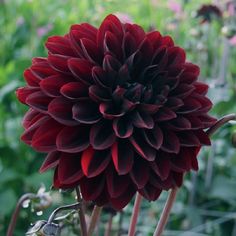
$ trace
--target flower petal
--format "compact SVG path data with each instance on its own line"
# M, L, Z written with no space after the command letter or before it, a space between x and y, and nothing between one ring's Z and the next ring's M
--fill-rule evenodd
M69 153L73 153L80 152L86 149L89 145L89 127L80 125L79 126L69 127L64 127L57 136L56 141L57 149L61 151Z
M83 151L83 152L81 160L81 164L83 172L86 176L86 177L91 178L100 175L107 167L109 163L111 158L110 154L110 150L105 150L97 151L90 147Z
M109 147L115 142L116 138L110 122L103 120L101 120L101 121L93 125L90 131L90 143L94 149L101 150L103 150Z
M78 125L78 121L77 121L73 119L72 110L73 103L62 97L56 97L58 98L54 98L49 104L48 109L48 114L52 117L57 121L62 124L70 126Z
M127 144L125 141L119 140L119 141L114 143L111 150L112 150L112 158L114 166L116 170L119 175L124 175L130 172L131 169L133 165L134 158L134 154L132 150Z
M97 104L87 99L86 100L82 100L73 105L72 111L73 115L73 118L81 123L86 124L93 124L99 121L101 117L101 116L97 107Z
M49 169L56 167L58 165L61 154L61 152L56 151L48 153L48 155L46 156L44 161L40 168L39 172L41 173L47 171Z
M66 153L62 153L59 161L58 168L58 177L61 184L66 185L74 185L76 182L78 185L78 181L84 176L82 171L80 162L81 160L81 154L79 153L72 154Z

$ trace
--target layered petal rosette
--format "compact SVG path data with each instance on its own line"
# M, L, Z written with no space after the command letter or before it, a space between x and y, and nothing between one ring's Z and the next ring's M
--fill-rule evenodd
M55 168L54 181L54 186L58 188L73 188L79 185L84 199L88 201L93 201L98 205L110 204L116 209L121 209L129 203L135 193L138 192L148 200L153 201L157 199L162 191L181 186L184 172L198 169L197 152L202 145L210 145L210 141L204 130L212 125L216 120L207 114L213 104L206 96L208 85L198 81L199 67L186 61L184 50L174 44L170 36L163 36L157 31L146 33L139 25L127 23L123 24L113 15L108 15L98 29L87 23L71 26L69 33L64 36L54 36L49 38L46 43L49 55L45 58L33 58L32 66L25 71L24 75L27 85L17 90L18 100L30 107L23 120L24 132L21 139L37 151L48 153L40 171Z

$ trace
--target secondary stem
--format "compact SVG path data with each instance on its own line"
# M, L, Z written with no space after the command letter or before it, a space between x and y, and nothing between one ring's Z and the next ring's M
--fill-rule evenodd
M113 215L111 214L109 217L109 221L108 219L106 230L104 236L110 236L112 228Z
M99 207L95 205L93 210L91 218L89 227L88 232L88 236L92 236L93 233L96 226L96 225L101 213L102 207Z
M81 194L79 188L80 187L77 187L75 188L77 197L77 201L81 203L81 205L79 209L79 214L80 224L81 236L85 236L89 235L87 233L87 227L85 217L84 206L84 202L81 196Z
M162 233L164 229L166 224L169 217L170 212L176 197L177 191L179 189L175 188L173 189L172 189L169 195L163 210L161 214L161 216L159 222L153 235L154 236L161 236Z
M215 133L218 129L226 123L232 120L236 120L236 114L228 114L230 115L226 115L224 116L216 122L213 126L209 128L206 132L207 135L210 136Z
M138 218L138 216L139 212L142 199L142 197L138 192L136 195L133 211L131 218L131 220L128 236L133 236L135 235L135 231Z
M10 223L8 227L7 236L13 236L14 231L16 224L19 213L23 203L24 203L24 201L35 198L37 198L37 196L35 194L31 193L27 193L23 195L18 201L15 209L13 214L12 215Z

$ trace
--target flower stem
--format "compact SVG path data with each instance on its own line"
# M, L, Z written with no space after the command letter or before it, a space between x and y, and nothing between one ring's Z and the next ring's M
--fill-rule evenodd
M11 220L8 227L7 236L13 236L14 231L16 224L19 213L23 203L24 203L24 201L31 199L37 198L37 196L35 194L31 193L27 193L22 196L21 197L18 201L15 209L13 214L12 215Z
M177 188L173 188L170 193L167 200L163 210L161 214L161 216L159 222L153 235L154 236L161 236L162 233L164 229L166 224L169 217L170 212L176 197L177 191L178 190Z
M226 115L224 116L220 119L212 126L206 131L206 134L209 136L213 135L218 129L226 123L232 120L236 120L236 114L228 114L230 115Z
M113 219L113 215L111 214L107 223L106 231L104 235L105 236L110 236L111 235L112 223Z
M81 203L81 205L79 209L79 214L80 224L81 236L85 236L89 235L87 233L87 227L85 219L84 204L84 202L81 196L81 194L79 188L80 187L77 187L75 188L77 197L77 201Z
M135 230L138 218L138 216L139 212L142 199L142 197L138 192L136 195L133 211L131 218L131 221L129 229L128 236L134 236L135 234Z
M101 213L102 207L99 207L95 205L93 210L91 218L89 227L88 232L88 236L92 236L93 233L96 226L96 225Z

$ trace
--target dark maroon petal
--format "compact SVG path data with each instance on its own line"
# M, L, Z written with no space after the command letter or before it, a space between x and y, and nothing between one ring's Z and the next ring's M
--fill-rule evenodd
M134 150L138 153L145 159L148 161L153 161L156 157L156 150L148 145L147 141L146 140L143 135L143 134L136 132L134 135L129 138L129 139L131 143L134 148Z
M182 74L180 75L180 79L181 83L184 83L191 84L195 81L196 81L198 77L200 72L200 68L198 66L191 63L185 63L184 66L184 70Z
M189 97L188 97L184 100L184 104L177 112L177 113L182 114L186 114L194 112L199 110L202 106L200 102L196 99Z
M162 189L156 187L150 184L147 184L144 188L139 190L139 193L148 200L150 201L154 201L158 199L162 191Z
M178 187L181 187L183 182L183 173L172 172L172 177L173 175L172 180L174 185Z
M102 192L104 188L105 182L105 177L102 175L91 178L86 178L88 177L83 178L80 182L80 187L82 195L85 201L89 201L94 200L99 197L99 196Z
M56 142L57 148L58 150L63 151L69 153L73 153L80 152L86 149L89 145L89 127L79 125L81 126L68 127L64 127L57 136Z
M67 76L54 75L49 77L48 77L44 79L40 82L40 87L44 93L48 95L49 96L55 97L60 96L60 88L65 84L69 82L70 82L70 78L66 77Z
M129 191L128 187L130 184L130 177L129 179L128 175L121 175L121 176L116 173L114 169L110 167L111 168L108 168L106 175L106 180L108 192L111 198L116 198L123 194L125 191Z
M194 132L194 133L197 137L199 140L202 146L203 145L211 145L211 142L209 136L202 130L197 130L195 131Z
M81 155L80 153L72 154L66 153L62 153L59 161L58 168L58 177L61 184L68 184L72 185L76 183L84 176L82 171L80 162L81 160Z
M71 48L69 40L65 37L57 36L51 36L53 37L49 37L45 45L49 52L53 54L57 54L69 56L75 56L75 54L72 48Z
M87 87L84 83L78 82L71 82L62 86L60 90L60 93L67 98L72 99L84 99L88 97L88 85Z
M26 104L26 100L31 94L35 94L34 93L39 91L39 89L38 88L26 87L20 87L22 88L18 88L16 92L17 97L20 102L24 104Z
M161 40L161 45L164 45L168 47L173 47L174 45L174 43L171 37L169 36L163 36Z
M68 66L73 75L82 82L86 84L87 85L89 85L93 83L92 74L92 68L94 65L93 63L87 60L78 58L73 58L68 60Z
M152 129L154 126L154 122L153 118L149 115L143 112L139 112L137 111L133 113L132 117L132 121L133 125L137 127L137 128L141 128Z
M58 74L58 73L54 68L53 69L49 63L48 59L47 58L41 62L38 62L32 65L30 69L34 76L38 78L39 80L43 80L42 79L47 77L50 76Z
M112 124L108 121L102 120L101 121L93 125L90 131L90 142L93 148L98 150L102 150L107 148L111 146L115 141L116 140L116 136L112 128Z
M130 32L126 32L124 36L123 43L122 48L123 46L123 52L126 58L127 58L134 53L137 49L137 44L135 39L131 34Z
M178 116L178 117L174 119L169 122L168 127L172 130L179 131L183 130L187 130L191 129L191 122L186 118L182 116Z
M34 123L30 124L29 128L26 129L22 135L21 138L22 141L29 145L31 145L32 141L32 139L35 133L39 127L40 127L50 119L49 117L45 116L41 116L35 120Z
M212 107L213 106L212 102L208 98L198 94L194 93L193 96L193 98L197 100L201 105L201 108L196 112L197 114L204 113L208 112Z
M116 198L111 198L110 201L111 204L114 209L119 210L120 210L126 206L132 199L136 191L132 185L131 185L128 187L129 191L125 191L123 194Z
M198 117L194 116L192 116L186 115L186 117L191 123L191 128L192 130L196 129L200 129L204 128L204 125L202 121Z
M104 41L106 32L108 32L108 31L114 34L118 40L118 41L122 41L123 31L121 23L117 17L113 15L108 15L103 21L101 25L98 30L97 39L97 46L98 44L99 48L103 48L104 46Z
M206 128L207 128L213 125L214 125L217 120L218 119L214 119L216 118L210 116L206 114L198 116L198 120L199 118L201 122L205 129Z
M62 127L61 125L52 119L49 119L40 126L34 134L33 137L32 142L31 144L34 149L40 152L51 152L56 150L56 138L59 132L61 131Z
M109 88L113 86L114 80L116 78L110 78L106 72L100 67L96 66L95 65L92 69L92 76L94 80L94 81L96 84L101 86L105 88Z
M109 31L108 30L105 34L104 43L104 48L105 52L110 52L113 56L114 54L116 58L120 60L122 59L122 51L120 50L121 48L121 43L115 35Z
M170 162L171 166L171 168L173 171L182 173L183 172L190 171L192 163L192 154L189 150L188 148L181 148L180 152L179 153L176 157L172 158Z
M202 95L206 95L209 87L207 84L200 82L196 82L193 84L195 88L195 92Z
M166 129L163 133L163 143L161 147L162 150L169 153L178 153L180 149L180 142L178 138L174 132L167 130Z
M84 151L83 152L81 160L81 164L83 172L84 173L86 177L91 178L97 176L103 172L107 167L111 159L110 150L105 150L97 151L90 147Z
M30 87L39 87L39 82L40 84L41 79L40 77L35 75L32 71L31 69L26 69L24 72L24 77L27 83Z
M95 43L91 40L89 39L83 38L80 40L81 46L81 47L86 58L92 62L95 63L101 63L101 55L99 49Z
M111 95L110 91L97 85L91 85L89 88L89 94L90 98L96 102L103 102L110 101L111 99Z
M155 121L159 122L162 121L166 121L171 120L175 118L176 118L176 113L170 109L165 107L162 107L155 115Z
M114 104L111 103L113 102L107 102L105 103L101 103L99 107L99 111L100 111L104 118L108 119L112 119L123 116L125 113L126 112L119 110L121 109L115 109Z
M44 116L43 114L38 112L38 111L35 110L30 108L26 113L23 118L22 123L23 127L26 129L28 128L36 122L36 121Z
M49 54L48 57L48 61L52 68L61 73L66 74L70 74L70 71L68 67L67 63L70 57L64 55L54 54Z
M198 138L194 133L195 132L189 131L185 131L187 132L180 132L178 135L180 142L181 146L192 147L196 146L200 146L201 144Z
M194 86L182 83L174 90L173 89L173 93L169 94L172 96L175 95L177 97L182 99L189 96L195 89L195 87Z
M25 101L27 105L28 105L38 111L44 113L47 111L49 103L51 102L52 98L49 97L42 92L40 91L38 91L31 94L27 97Z
M161 36L160 32L156 31L152 31L152 32L147 33L146 37L150 40L149 41L152 45L154 51L156 51L161 45L161 40L162 36Z
M168 178L170 171L170 162L168 156L168 154L164 154L164 152L162 155L158 153L157 152L157 157L154 162L150 162L150 166L156 174L157 175L161 178L162 181L166 180Z
M186 56L185 52L182 48L178 47L170 47L172 48L168 48L168 66L172 65L181 64L185 63Z
M166 105L168 108L174 111L178 109L183 106L185 106L185 104L181 99L174 97L169 97L167 102Z
M104 70L109 72L110 71L119 71L119 70L121 67L121 65L119 61L114 57L108 54L104 57L103 64L103 68Z
M139 105L139 110L149 114L154 114L158 111L161 106L161 105L154 104L142 103Z
M137 189L141 189L147 184L149 177L149 167L146 163L146 161L141 158L138 157L140 156L136 156L133 165L132 170L130 172L130 176L134 184L136 185Z
M163 142L163 134L161 129L156 125L155 125L153 129L147 130L142 131L144 132L144 136L148 144L157 150L160 148Z
M127 138L131 136L133 132L133 126L131 121L129 120L124 116L123 117L117 118L113 121L113 129L117 137L122 138Z
M44 161L40 168L40 173L47 171L49 169L56 167L58 165L60 156L61 156L61 152L55 151L53 152L51 152L46 156Z
M52 117L57 121L62 124L70 126L78 125L78 123L77 121L73 119L72 110L73 103L72 103L64 98L62 97L57 97L59 98L55 98L49 103L48 110L48 114Z
M97 105L97 104L87 99L88 100L82 100L77 102L72 108L73 118L78 121L85 124L91 124L95 123L100 120L101 116L98 110Z
M111 150L112 150L112 158L114 166L116 170L119 175L124 175L130 172L131 169L133 165L134 154L132 150L129 146L125 141L119 140L119 141L114 143Z
M125 32L129 32L133 37L135 40L137 44L137 46L143 41L146 35L144 31L139 25L133 24L127 24L129 23L125 24Z

